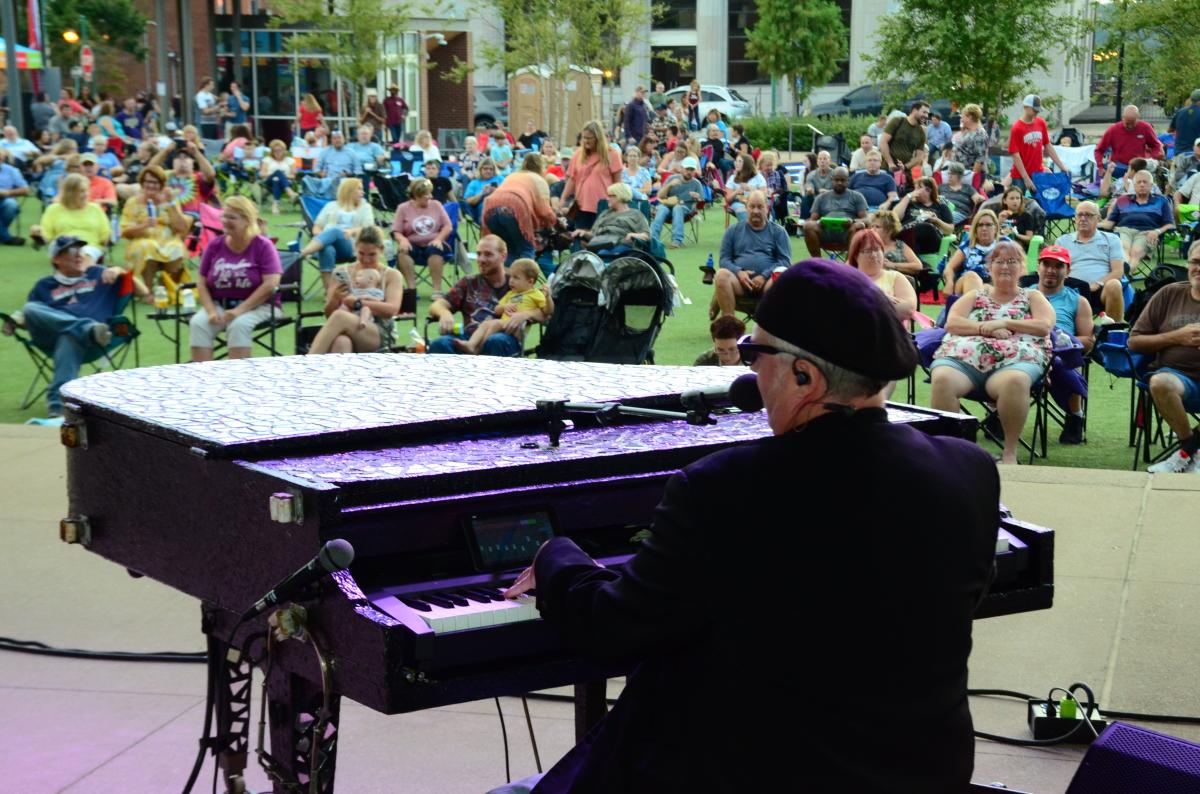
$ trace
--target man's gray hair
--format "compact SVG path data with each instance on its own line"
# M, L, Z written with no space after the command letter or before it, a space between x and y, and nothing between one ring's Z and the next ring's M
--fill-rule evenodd
M831 174L831 178L834 177L849 177L849 172L845 167L839 166L834 168Z
M771 334L759 325L758 331L767 343L786 353L810 362L819 370L826 381L828 390L826 397L847 400L875 395L886 386L887 381L862 375L830 362L816 355Z

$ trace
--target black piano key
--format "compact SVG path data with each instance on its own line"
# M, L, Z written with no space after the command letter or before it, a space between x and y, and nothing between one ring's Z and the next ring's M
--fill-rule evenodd
M411 608L424 612L432 611L430 605L421 600L410 597L402 597L398 599L403 603Z
M500 601L504 600L503 594L501 590L496 588L480 587L482 588L478 588L479 592L486 594L492 601Z
M440 594L422 594L420 600L424 601L443 608L452 608L454 605L452 601L444 597Z
M487 594L474 589L463 589L465 590L458 591L469 600L479 603L488 603L492 601L492 598Z
M440 593L441 596L456 606L463 607L470 605L468 599L457 593Z

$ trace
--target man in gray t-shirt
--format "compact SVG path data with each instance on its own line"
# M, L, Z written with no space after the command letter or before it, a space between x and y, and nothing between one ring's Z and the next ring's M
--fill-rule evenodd
M783 227L770 222L768 198L763 190L753 190L746 197L747 218L726 230L722 240L720 252L720 268L716 275L714 302L722 315L731 316L735 313L737 298L744 296L761 297L770 286L772 272L777 268L788 268L791 263L791 248L790 239Z
M1124 321L1125 299L1124 255L1120 239L1116 234L1098 229L1100 211L1094 202L1082 201L1075 208L1076 232L1060 235L1055 244L1067 248L1071 256L1071 274L1074 278L1088 282L1090 289L1081 293L1091 306L1094 314L1104 311L1109 318L1116 322Z
M819 256L822 247L835 247L842 250L847 244L852 234L864 228L868 205L862 194L848 188L849 174L845 168L839 167L832 174L832 189L817 196L814 201L810 218L804 225L804 233L807 247L811 256ZM822 223L822 218L833 219L849 219L844 223Z

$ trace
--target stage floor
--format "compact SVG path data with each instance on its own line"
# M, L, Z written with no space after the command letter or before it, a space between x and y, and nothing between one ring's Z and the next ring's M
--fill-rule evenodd
M1057 530L1056 601L1053 610L978 621L971 663L971 686L1041 693L1079 681L1091 684L1103 707L1136 712L1200 715L1195 659L1200 658L1200 477L1038 467L1005 468L1003 499L1019 517ZM0 652L0 766L4 790L32 794L51 792L155 794L181 789L194 757L203 718L204 669L202 665L137 664L60 659ZM0 533L8 539L0 586L3 636L89 649L201 651L198 603L153 581L130 578L121 568L58 540L58 522L66 510L64 455L55 429L2 425L0 429ZM345 700L337 772L339 791L453 794L484 791L504 781L504 753L495 705L488 701L387 718ZM1047 794L1065 790L1084 750L1076 747L1023 748L978 741L975 782L1001 781L1010 788ZM530 702L541 759L550 764L570 747L574 730L569 703ZM1027 738L1023 703L977 698L971 702L977 729ZM534 772L534 762L519 700L503 699L515 778ZM1200 727L1150 724L1152 729L1200 742ZM897 516L897 536L918 537L919 523ZM252 791L266 790L265 776L253 762L248 775ZM196 790L209 790L213 764L208 760ZM903 715L889 715L889 723L903 730Z

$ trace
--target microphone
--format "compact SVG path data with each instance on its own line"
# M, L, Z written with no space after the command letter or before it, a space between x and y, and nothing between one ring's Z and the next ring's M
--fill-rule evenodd
M753 373L747 373L737 378L730 385L710 387L685 391L680 394L680 399L683 405L690 410L706 412L718 407L730 405L744 412L755 412L763 409L763 402L757 387L757 376Z
M325 543L318 555L305 565L282 581L241 615L241 621L249 620L265 611L275 604L287 601L306 587L332 573L343 570L349 566L354 557L354 550L351 544L345 540L335 539Z

